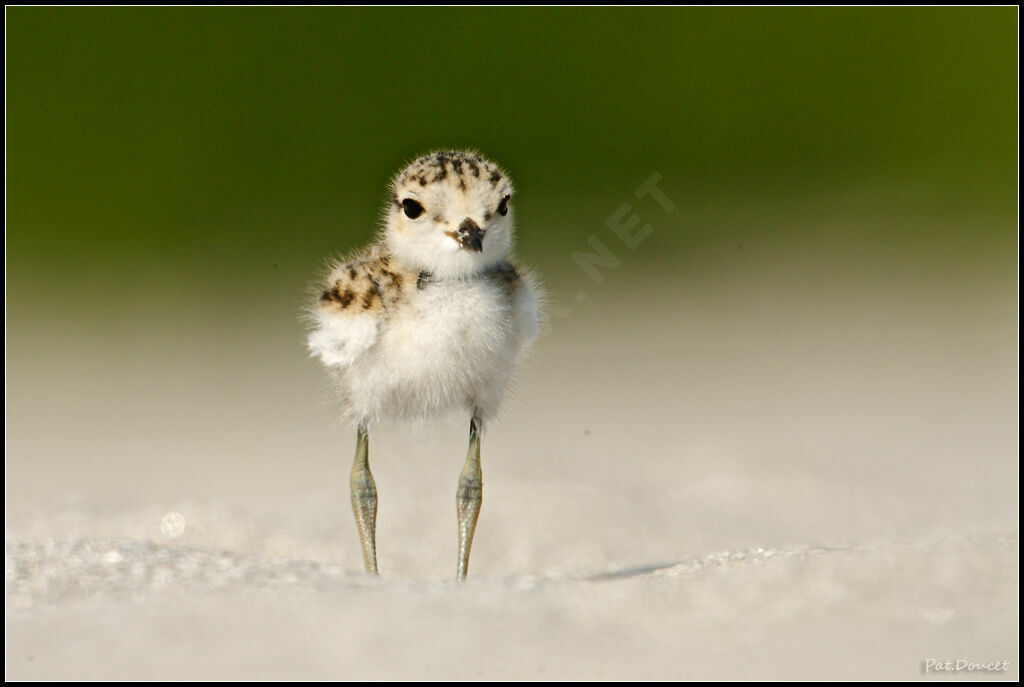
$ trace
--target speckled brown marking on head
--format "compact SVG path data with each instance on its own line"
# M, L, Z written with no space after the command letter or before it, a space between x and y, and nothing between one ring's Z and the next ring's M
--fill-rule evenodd
M443 150L430 153L415 160L403 171L400 184L414 184L418 182L421 187L451 179L451 183L464 193L475 179L488 179L494 189L499 189L504 178L501 169L476 153ZM400 198L396 198L396 206L401 202Z
M465 191L467 187L466 179L467 177L467 173L463 166L464 160L456 158L452 160L453 170L458 181L459 190Z
M425 271L423 271L418 274L417 281L417 289L421 290L425 288L432 278L432 273Z

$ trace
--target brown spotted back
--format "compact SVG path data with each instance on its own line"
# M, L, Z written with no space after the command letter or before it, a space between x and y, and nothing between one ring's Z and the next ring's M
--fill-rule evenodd
M404 298L404 290L410 284L415 287L418 275L414 272L405 271L395 264L386 248L375 244L370 250L335 267L330 274L319 300L322 307L330 311L355 313L376 311L393 306Z

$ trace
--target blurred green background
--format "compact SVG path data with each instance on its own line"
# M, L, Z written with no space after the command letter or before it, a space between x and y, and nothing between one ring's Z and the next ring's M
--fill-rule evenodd
M281 296L300 302L307 277L325 255L366 242L375 226L389 175L414 155L439 147L473 147L502 163L517 182L521 253L547 275L557 301L586 282L568 256L595 234L612 243L604 221L622 202L631 202L657 228L644 270L696 268L716 245L743 243L724 229L723 208L745 207L743 239L795 242L826 229L757 220L770 207L876 215L856 231L881 252L916 242L956 250L1016 251L1017 8L446 8L7 8L7 254L9 315L54 306L72 314L115 302L222 297L226 303ZM653 171L682 210L668 217L630 195ZM937 227L933 221L965 216L986 218L968 231Z
M90 466L147 454L137 469L230 453L262 467L275 485L301 426L322 455L305 452L309 474L316 474L335 446L310 428L330 425L331 405L319 403L323 372L305 353L299 311L326 256L360 247L373 236L392 173L417 154L440 147L474 147L503 165L515 181L520 256L545 278L554 336L538 348L538 371L526 375L553 385L528 397L540 407L570 407L581 401L580 376L590 375L607 388L633 384L638 398L653 398L706 375L706 398L728 378L708 371L720 364L739 380L779 372L762 390L806 376L810 388L848 372L885 386L895 359L913 360L922 380L945 380L944 371L982 363L1001 399L1016 396L1006 362L1015 346L1017 223L1017 8L8 8L7 12L7 278L9 463L46 489L65 456ZM622 245L605 222L624 203L654 230L634 251ZM572 259L599 239L621 262L597 285ZM633 192L655 172L675 211ZM641 367L599 364L640 354L658 373L644 378ZM725 397L762 407L759 396L746 390ZM62 431L76 438L73 455L54 441ZM579 342L593 343L587 364Z

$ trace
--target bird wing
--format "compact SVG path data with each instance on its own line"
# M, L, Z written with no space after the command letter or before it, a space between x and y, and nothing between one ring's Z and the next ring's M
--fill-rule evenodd
M384 302L382 297L381 274L387 274L387 257L372 249L369 253L335 263L324 281L318 300L311 309L313 326L307 338L307 345L312 355L319 358L327 367L347 367L374 345L378 338L384 311Z

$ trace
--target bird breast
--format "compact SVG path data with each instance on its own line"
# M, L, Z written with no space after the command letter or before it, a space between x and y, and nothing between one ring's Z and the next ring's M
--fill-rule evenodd
M489 405L501 391L511 374L522 341L509 289L492 279L448 281L422 281L407 293L408 297L390 311L382 326L378 343L367 355L354 363L348 377L358 403L368 415L420 416L475 404Z
M514 321L509 300L503 292L493 284L483 280L434 283L427 283L417 290L405 307L396 311L382 337L382 353L395 367L404 369L404 376L410 383L419 378L428 383L435 377L450 377L483 378L502 364L503 350L515 340Z

